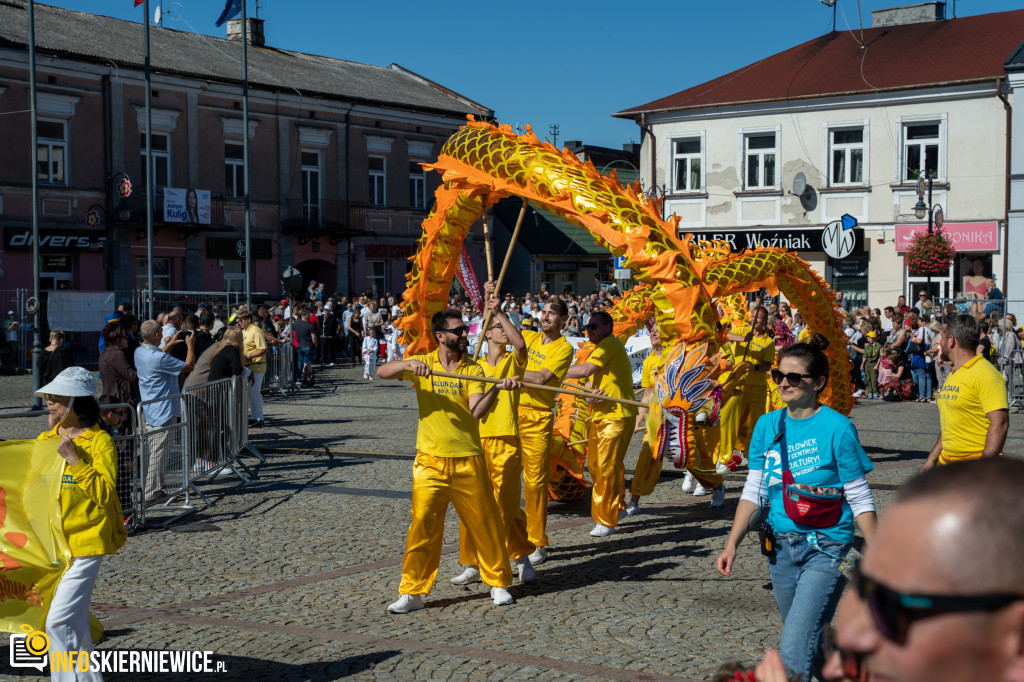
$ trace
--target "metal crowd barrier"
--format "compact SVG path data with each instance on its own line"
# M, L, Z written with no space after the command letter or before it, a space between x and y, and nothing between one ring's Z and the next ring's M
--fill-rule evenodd
M181 418L162 425L150 424L145 419L145 406L168 402L177 402L180 408L182 394L174 395L140 403L137 412L140 428L138 434L139 444L140 516L139 523L148 526L163 526L195 510L191 500L191 492L196 489L190 485L190 439L188 435L188 423ZM174 513L169 519L153 522L148 518L166 512Z
M124 514L126 530L131 534L138 528L142 515L142 509L138 475L140 470L139 433L138 413L129 403L101 405L101 414L117 409L121 409L124 420L120 429L121 433L111 435L118 457L115 487Z
M1007 382L1008 401L1011 408L1015 406L1019 409L1024 409L1024 350L1016 350L1003 360L1002 373Z
M285 398L290 397L290 392L295 389L296 373L296 358L295 348L289 343L271 345L268 349L266 373L263 380L262 391L268 393L280 392Z

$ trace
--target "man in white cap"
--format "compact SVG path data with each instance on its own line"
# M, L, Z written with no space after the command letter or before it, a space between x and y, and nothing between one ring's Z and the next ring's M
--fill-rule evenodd
M191 372L195 364L194 346L196 336L192 334L186 336L180 331L161 349L158 345L161 339L161 327L155 320L148 320L141 325L140 334L143 342L135 352L135 360L143 409L144 424L147 431L176 424L181 416L180 400L176 399L147 403L176 394L178 390L178 375L184 372ZM170 431L166 431L151 439L149 449L150 457L144 468L144 502L155 501L162 496L162 481L169 442ZM179 343L186 343L187 353L184 361L174 358L170 351Z

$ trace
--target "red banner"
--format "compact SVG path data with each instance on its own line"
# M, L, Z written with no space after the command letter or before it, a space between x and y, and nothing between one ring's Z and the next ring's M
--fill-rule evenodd
M477 279L470 262L464 245L463 244L459 267L456 273L456 277L468 294L474 305L482 314L484 310L484 303Z
M941 227L942 231L950 240L957 252L973 252L998 251L998 224L995 220L990 222L958 223L947 222ZM895 238L896 250L901 253L906 251L915 234L927 231L927 223L917 223L913 224L895 224Z

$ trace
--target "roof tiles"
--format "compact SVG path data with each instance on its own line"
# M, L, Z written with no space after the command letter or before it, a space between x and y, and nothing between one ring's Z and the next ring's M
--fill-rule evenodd
M939 21L829 33L715 79L651 102L619 112L614 116L631 117L644 113L747 103L854 94L993 79L1004 74L1004 62L1018 47L1024 34L1024 9Z

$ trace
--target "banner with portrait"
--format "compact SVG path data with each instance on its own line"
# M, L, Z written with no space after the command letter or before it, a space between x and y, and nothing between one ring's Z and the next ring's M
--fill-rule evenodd
M180 223L210 225L211 221L210 192L205 190L175 188L167 187L164 191L164 221L170 223Z

